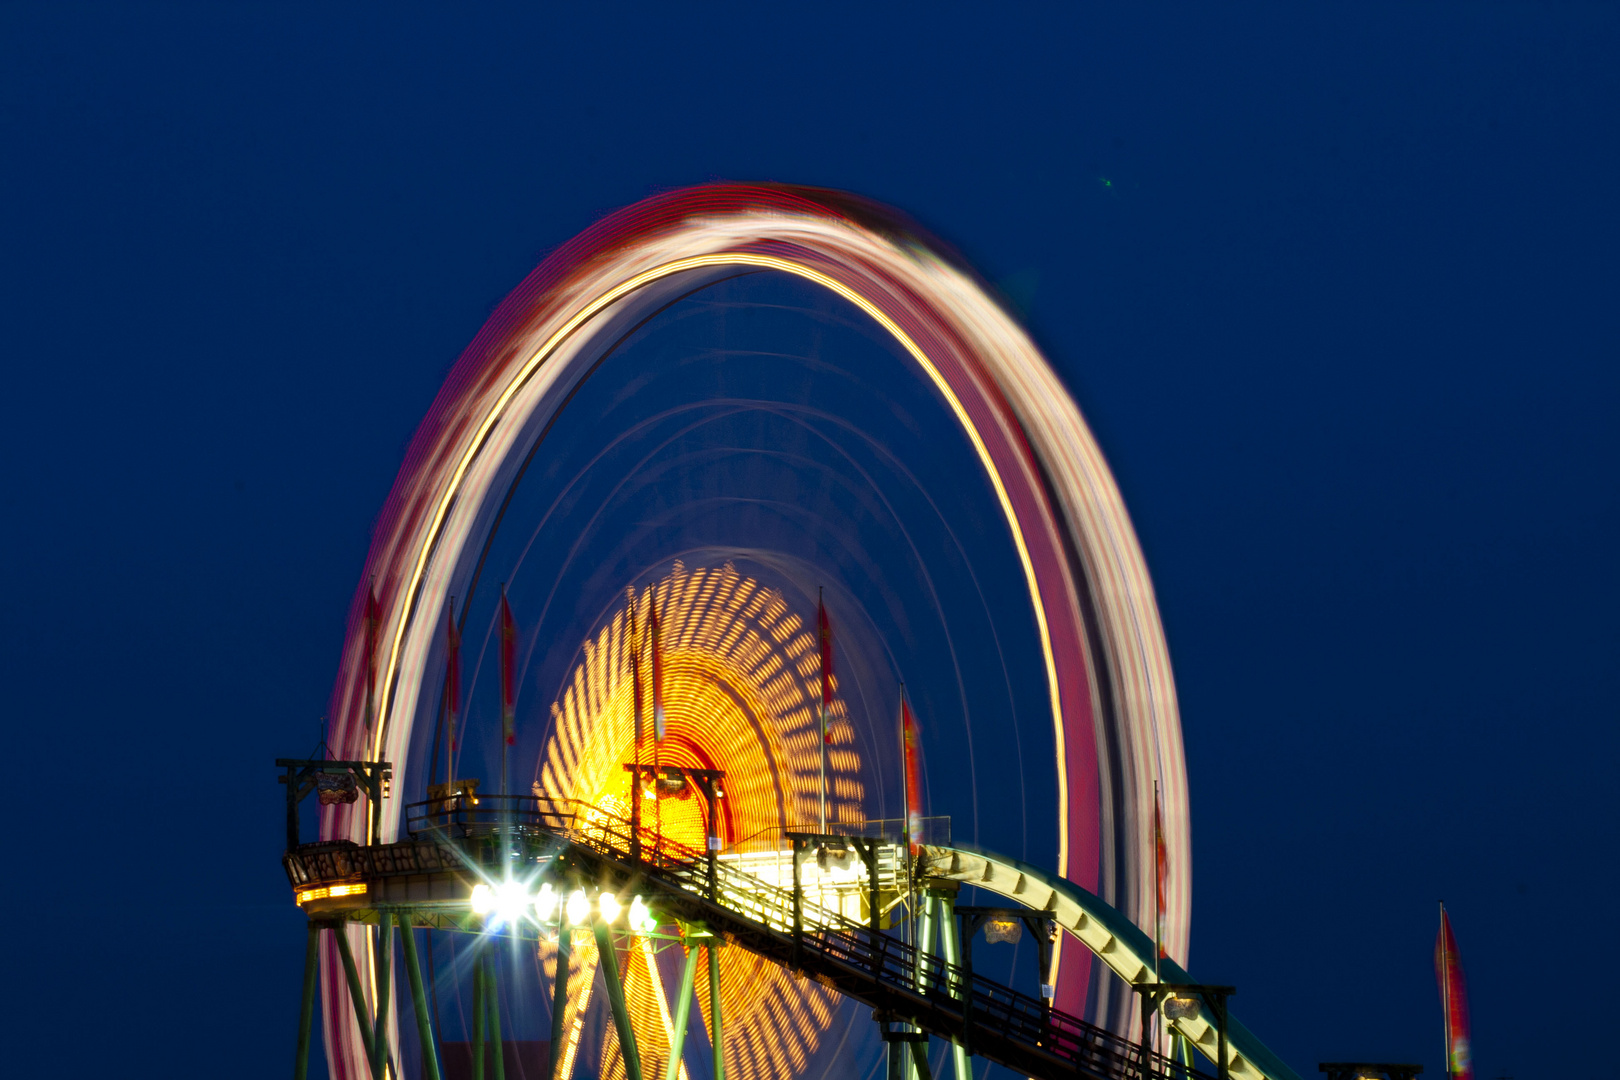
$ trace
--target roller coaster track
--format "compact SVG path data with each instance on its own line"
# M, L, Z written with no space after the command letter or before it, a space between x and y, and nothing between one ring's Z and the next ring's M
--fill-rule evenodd
M284 863L296 890L341 881L367 883L364 901L343 904L351 920L370 921L371 910L411 909L414 924L466 930L477 927L465 904L469 886L502 864L539 866L546 879L644 894L662 915L704 926L730 943L871 1007L876 1019L912 1026L1028 1076L1098 1080L1210 1080L1206 1077L1123 1036L1054 1009L1046 1002L984 977L881 930L813 903L803 888L785 889L741 868L737 861L684 847L665 837L633 836L632 823L597 808L523 798L523 808L435 814L407 815L413 839L378 845L307 845L288 852ZM1068 882L1053 882L1032 867L961 847L927 846L918 861L919 881L969 883L1046 914L1129 983L1153 981L1153 942L1111 906ZM1235 1080L1300 1080L1236 1022L1229 1022L1228 1067ZM1213 1060L1216 1053L1214 1018L1207 1014L1179 1022L1177 1027ZM1159 977L1166 982L1192 982L1179 967L1161 960Z
M1197 982L1182 967L1167 958L1159 958L1155 967L1155 945L1150 936L1111 905L1069 881L1052 878L1042 870L1017 861L963 847L926 846L920 878L969 884L996 893L1022 906L1047 912L1065 933L1086 947L1127 984L1159 982L1185 984ZM1234 1080L1302 1080L1298 1075L1238 1021L1228 1017L1227 1067ZM1171 1022L1175 1029L1191 1040L1211 1062L1217 1059L1216 1018L1202 1005L1198 1016Z

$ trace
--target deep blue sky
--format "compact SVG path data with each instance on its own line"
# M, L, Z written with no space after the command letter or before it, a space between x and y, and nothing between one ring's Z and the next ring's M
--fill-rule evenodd
M1570 1014L1570 978L1620 962L1602 908L1616 886L1617 427L1620 338L1620 18L1611 3L1330 6L834 9L704 5L698 16L619 7L586 20L506 11L25 7L0 8L1 554L12 575L0 642L12 776L8 1057L20 1071L284 1075L290 1055L302 935L280 873L274 756L305 751L329 692L351 589L405 444L450 365L493 307L547 251L605 212L658 190L713 178L782 180L847 188L905 208L954 244L1017 301L1091 422L1123 487L1159 591L1182 701L1194 809L1194 973L1240 987L1237 1013L1301 1072L1343 1057L1442 1063L1432 953L1437 898L1451 907L1470 982L1480 1077L1615 1076L1612 1050Z

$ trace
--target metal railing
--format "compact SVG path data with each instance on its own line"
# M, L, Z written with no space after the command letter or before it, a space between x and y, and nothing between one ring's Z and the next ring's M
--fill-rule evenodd
M703 898L768 934L786 936L798 966L824 975L857 975L927 1005L942 1024L918 1015L916 1022L936 1035L972 1044L1005 1039L1087 1075L1112 1080L1149 1077L1207 1080L1211 1078L1115 1033L1049 1007L1046 1002L954 965L905 941L820 908L791 891L760 880L666 838L655 848L644 830L638 858L632 858L631 823L595 808L581 811L569 838L615 861L634 866L650 882Z
M559 800L536 796L492 795L456 795L448 798L431 800L410 804L405 808L405 830L413 839L422 835L461 839L497 835L504 830L518 836L541 832L552 834L567 831L572 824L577 808L575 800Z
M304 845L284 853L283 862L290 882L295 888L361 878L376 878L407 874L426 874L460 870L463 865L463 857L453 849L439 843L407 841L393 844L360 846L347 841Z

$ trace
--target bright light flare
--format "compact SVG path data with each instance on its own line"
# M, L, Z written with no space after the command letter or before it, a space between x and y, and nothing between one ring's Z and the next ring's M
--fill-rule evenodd
M629 911L629 924L632 929L643 934L650 933L655 930L658 924L658 920L651 910L646 905L641 896L637 895L632 900Z
M617 897L611 892L603 891L600 895L598 901L598 908L604 922L612 923L617 920L622 911L622 907Z
M569 925L578 925L584 923L588 917L590 908L589 900L583 889L576 889L569 898L566 905L566 914Z
M535 918L542 923L550 921L555 917L560 897L549 882L542 884L534 900Z
M487 915L494 907L494 892L488 884L480 883L473 887L470 899L471 910L477 915Z
M524 884L514 881L506 881L497 886L494 892L494 911L501 923L515 924L522 919L525 909L530 906L530 899Z

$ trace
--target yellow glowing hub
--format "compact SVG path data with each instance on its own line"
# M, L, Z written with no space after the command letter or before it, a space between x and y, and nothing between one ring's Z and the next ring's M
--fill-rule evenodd
M730 566L688 568L678 561L669 574L635 597L637 637L632 648L628 603L589 641L558 702L536 792L553 798L578 799L589 807L576 825L589 833L593 814L628 818L638 803L643 842L706 850L710 810L704 791L690 782L677 792L647 784L638 799L625 764L725 771L724 794L716 807L716 834L730 854L780 849L781 831L791 823L818 820L820 807L819 656L814 628L776 593ZM718 958L728 1073L744 1076L793 1075L803 1070L830 1025L837 998L828 989L799 983L772 963L738 949L724 949ZM644 941L621 960L626 1003L642 1054L659 1074L672 1037L671 1006L681 967ZM829 724L827 813L829 822L860 822L866 795L859 756L844 702L835 697ZM650 702L651 664L645 636L652 601L659 611L666 733L661 743L653 735ZM630 919L635 933L650 933L658 917L649 911L637 926L635 898L622 911L605 892L596 904L602 919ZM625 1074L611 1025L593 1065L604 1080L623 1080ZM567 903L567 922L580 927L591 918L591 900L581 889ZM709 1008L708 965L698 965L695 993L701 1009ZM640 669L642 738L637 746L632 663ZM575 1011L568 1053L576 1053L583 1020ZM578 963L594 943L581 934L572 953ZM590 980L594 968L580 967L569 977Z
M330 898L337 898L365 894L368 886L364 883L354 883L319 887L300 891L296 895L296 904L303 905L313 901Z

